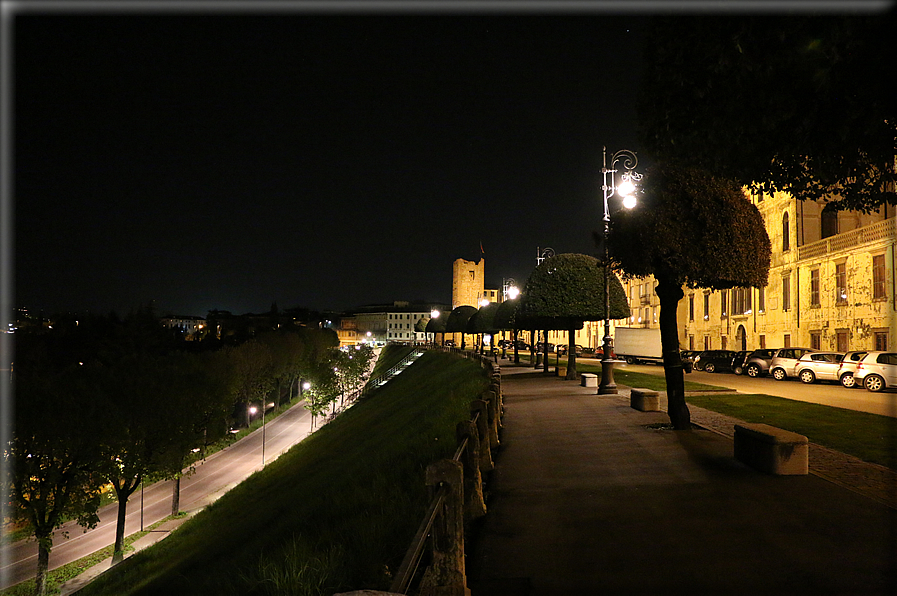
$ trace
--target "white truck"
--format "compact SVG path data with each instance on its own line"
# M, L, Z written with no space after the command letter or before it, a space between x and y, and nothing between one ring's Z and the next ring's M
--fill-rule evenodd
M621 327L616 327L614 331L614 342L613 347L616 358L623 359L628 363L646 362L663 363L660 329Z

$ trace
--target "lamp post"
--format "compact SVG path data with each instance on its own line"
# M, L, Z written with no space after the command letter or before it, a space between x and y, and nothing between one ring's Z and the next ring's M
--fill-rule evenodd
M613 365L615 361L611 358L610 313L610 276L612 272L609 258L608 241L610 217L609 199L615 195L623 197L623 207L630 209L636 205L633 195L635 188L633 182L641 179L641 175L634 171L637 164L637 158L634 152L624 149L619 150L612 155L610 162L610 168L607 167L606 147L602 147L603 165L602 169L603 179L603 224L604 264L604 288L605 308L602 371L602 377L598 390L598 394L614 394L618 392L613 376ZM620 186L616 184L615 174L620 170L614 168L619 161L622 169Z
M262 419L263 417L262 426L262 465L265 466L265 434L266 430L265 421L265 414L266 406L265 399L263 398L261 407L262 411ZM250 414L254 414L259 410L254 406L250 406Z

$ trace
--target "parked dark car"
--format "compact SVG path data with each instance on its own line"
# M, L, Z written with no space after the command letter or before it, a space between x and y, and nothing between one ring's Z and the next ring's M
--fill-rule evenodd
M683 363L693 363L696 356L701 353L701 351L691 350L681 350L680 353L680 358Z
M539 342L535 345L537 345L537 352L544 352L544 342ZM550 353L554 351L555 347L555 344L549 342L547 345L548 347L547 351Z
M762 348L755 350L749 354L743 367L746 374L751 377L755 378L767 375L769 371L769 365L777 350L776 348Z
M737 351L734 358L733 357L732 366L733 372L738 375L741 375L745 373L745 363L747 362L748 356L752 353L749 351Z
M521 340L517 340L517 347L518 351L525 351L530 349L530 345L525 342ZM513 347L513 343L511 347L512 349Z
M735 356L735 352L731 350L706 350L699 353L694 359L694 368L697 370L702 370L709 373L720 371L732 371L732 362Z
M567 352L569 346L566 344L561 344L557 346L556 351L559 356L565 355ZM576 356L581 356L583 353L583 346L576 344L575 346Z

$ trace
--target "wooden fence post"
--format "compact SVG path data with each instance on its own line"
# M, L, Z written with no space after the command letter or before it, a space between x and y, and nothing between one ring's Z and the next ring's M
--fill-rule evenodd
M482 475L479 468L479 451L480 447L477 429L472 421L462 421L455 427L459 443L467 438L467 445L462 455L464 478L464 504L465 520L469 521L483 516L487 513L483 495Z
M433 544L432 562L428 572L429 576L426 589L421 592L433 596L471 596L466 584L466 576L464 550L463 491L463 471L461 463L450 459L444 459L428 466L426 470L426 482L428 486L447 485L448 489L441 518L437 522L440 526Z
M499 444L498 431L498 419L500 415L498 408L498 400L495 392L490 389L485 391L482 395L483 401L487 403L488 417L488 429L491 448L497 448Z
M478 413L476 424L478 434L480 449L480 469L481 473L485 473L494 469L494 464L491 453L490 434L488 430L488 407L485 401L479 399L471 401L471 416Z

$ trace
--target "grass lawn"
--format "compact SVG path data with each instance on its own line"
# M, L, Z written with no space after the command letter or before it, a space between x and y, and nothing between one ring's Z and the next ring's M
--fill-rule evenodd
M765 395L737 394L713 395L691 396L686 398L688 403L752 423L764 423L807 436L810 441L832 449L853 455L866 461L897 469L897 419L884 416L817 404L808 403Z
M257 594L329 594L357 589L388 589L392 573L398 566L428 504L423 475L426 465L441 458L451 457L456 447L455 424L469 417L469 403L487 387L487 376L478 363L450 354L428 352L391 382L344 413L191 519L167 539L129 558L85 588L79 595L180 594L250 595Z
M617 384L659 391L666 391L666 383L663 374L656 375L614 368L614 380ZM686 374L685 391L720 390L725 388L689 381ZM578 373L586 372L601 375L601 364L587 364L578 360L576 366ZM556 358L549 357L549 366L552 370L556 364ZM520 355L521 363L529 361L529 356ZM566 365L567 359L561 357L561 366Z
M730 394L722 391L717 395L690 396L685 399L690 404L737 418L746 422L768 424L807 436L810 441L829 448L849 454L869 462L897 469L897 419L878 415L765 395ZM614 378L618 384L660 391L666 391L664 375L654 375L615 369ZM720 390L725 388L688 381L686 374L685 391ZM582 372L593 372L600 375L602 366L577 362L577 371ZM550 367L554 366L555 359L550 358ZM562 366L566 359L561 359Z

